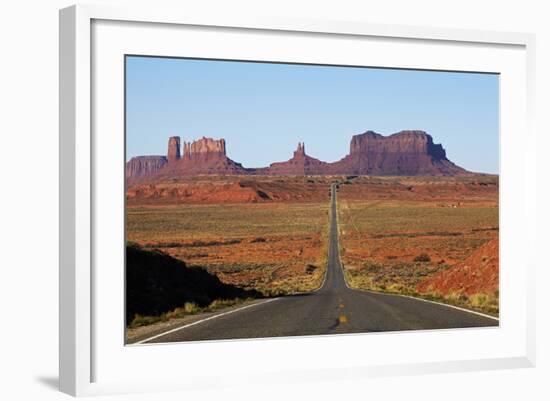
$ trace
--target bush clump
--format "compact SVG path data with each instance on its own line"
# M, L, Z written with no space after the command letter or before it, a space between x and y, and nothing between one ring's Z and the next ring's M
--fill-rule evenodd
M430 256L429 255L425 253L422 253L420 254L414 258L414 262L430 262L431 260Z

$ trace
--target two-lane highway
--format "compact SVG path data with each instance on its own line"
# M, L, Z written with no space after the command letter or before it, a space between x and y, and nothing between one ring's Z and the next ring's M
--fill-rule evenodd
M171 330L167 333L142 341L148 343L248 338L370 332L490 326L498 326L498 319L445 305L408 297L350 289L346 284L340 259L337 211L337 186L333 184L331 190L329 248L326 275L322 286L315 292L272 299L229 313L221 313L203 321Z

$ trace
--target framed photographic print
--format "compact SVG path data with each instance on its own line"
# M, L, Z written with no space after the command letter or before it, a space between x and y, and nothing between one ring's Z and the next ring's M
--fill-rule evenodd
M203 16L138 9L74 6L60 12L61 255L60 270L60 390L76 395L197 388L243 383L244 378L266 383L339 377L361 378L382 375L531 366L534 362L534 302L531 252L534 218L534 156L525 143L532 143L533 39L532 35L377 25L367 23Z

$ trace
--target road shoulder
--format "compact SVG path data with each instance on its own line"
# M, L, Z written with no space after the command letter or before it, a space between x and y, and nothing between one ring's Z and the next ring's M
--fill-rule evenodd
M190 315L180 318L171 319L167 321L154 323L150 325L127 329L125 335L125 345L135 345L140 342L148 339L188 325L197 324L204 320L208 320L230 313L238 312L238 310L247 308L274 300L279 298L269 298L267 299L259 299L246 301L237 305L230 306L213 312L209 312Z

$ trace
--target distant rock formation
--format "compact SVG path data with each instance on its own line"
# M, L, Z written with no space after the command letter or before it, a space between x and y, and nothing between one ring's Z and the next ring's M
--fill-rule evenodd
M220 157L222 158L226 156L225 140L223 139L215 140L211 138L203 137L202 139L196 140L191 143L184 142L184 158L213 158Z
M425 131L415 131L403 131L387 136L370 131L353 136L350 143L350 153L337 162L329 163L321 161L306 154L304 142L300 142L291 159L287 161L272 163L269 167L257 168L246 168L226 156L226 144L224 139L201 138L192 142L183 142L183 156L180 152L181 144L179 136L169 138L167 156L136 156L126 163L126 178L130 182L147 178L175 178L182 176L206 174L238 175L351 175L442 176L465 175L470 173L447 159L445 150L441 144L435 144L430 136Z
M137 156L129 160L126 164L126 178L135 178L142 177L151 176L155 174L167 164L167 158L164 156Z
M221 175L228 174L247 174L247 170L243 168L241 164L235 162L227 157L226 152L225 139L216 140L211 138L204 137L192 142L183 142L183 155L179 158L169 158L165 166L152 175L164 178L172 178L180 176L207 174L217 174ZM169 149L171 143L169 140Z
M372 131L353 136L350 145L350 153L338 162L332 163L329 172L336 174L379 175L393 175L400 176L405 175L448 176L464 174L468 172L446 159L446 153L441 144L434 144L432 137L425 132L418 131L402 131L386 137Z
M268 175L319 175L324 174L329 164L308 156L305 152L305 143L299 143L297 149L291 159L285 162L272 163L265 173Z
M168 147L168 151L167 156L168 162L172 162L176 161L180 159L180 148L181 150L180 138L179 136L169 137Z
M432 137L423 131L403 131L386 137L372 131L353 136L350 145L350 153L338 162L327 163L306 155L304 143L300 143L292 158L286 162L274 163L265 171L260 172L269 175L332 175L336 174L351 175L409 175L413 176L418 175L434 176L467 174L468 172L448 160L442 145L433 143Z

